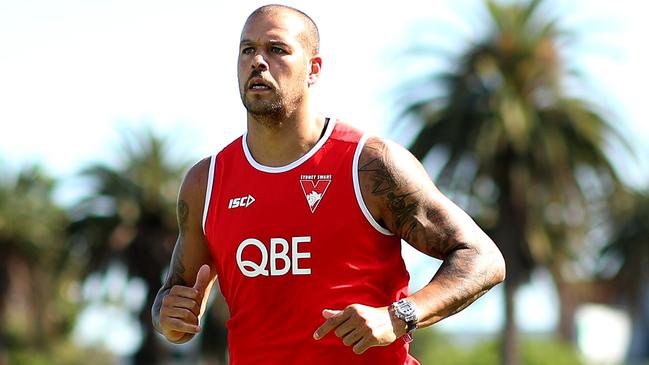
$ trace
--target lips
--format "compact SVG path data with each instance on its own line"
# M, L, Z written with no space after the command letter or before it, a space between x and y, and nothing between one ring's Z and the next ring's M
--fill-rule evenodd
M255 77L249 80L247 85L249 90L260 91L272 90L273 88L271 84L263 79L259 77Z

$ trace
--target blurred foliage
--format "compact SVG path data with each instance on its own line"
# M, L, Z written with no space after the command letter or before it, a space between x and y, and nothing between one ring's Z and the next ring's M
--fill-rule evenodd
M500 350L500 345L497 341L487 339L470 345L466 344L462 345L453 340L452 335L442 334L432 329L418 330L411 345L411 353L423 364L446 365L471 365L475 364L486 365L498 365L502 364ZM555 340L540 338L527 338L522 341L521 356L523 365L578 365L583 364L576 349L569 345Z
M603 259L612 256L623 263L616 274L620 277L620 283L627 286L625 292L636 295L641 285L649 279L649 192L629 191L624 196L620 196L611 204L613 212L613 226L610 240L601 252Z
M436 179L438 185L459 198L483 226L502 239L497 242L509 260L508 277L510 281L524 281L536 264L551 265L577 253L589 222L592 200L609 192L620 182L605 151L610 144L627 145L602 112L601 105L569 95L564 88L568 82L580 83L565 56L568 52L568 46L575 43L576 34L561 27L560 19L548 13L548 1L532 0L511 2L486 1L489 29L467 46L457 59L449 60L451 70L422 77L404 85L399 103L405 106L402 113L421 127L410 145L410 150L422 160L433 150L441 151L445 157Z
M138 316L144 331L143 345L135 356L136 363L155 363L164 353L164 348L160 347L151 324L150 308L161 285L161 276L168 264L177 234L175 207L177 194L184 171L188 168L188 163L172 158L170 140L158 135L148 128L137 131L126 131L116 151L117 163L113 165L102 163L94 164L82 171L82 176L87 179L92 187L91 192L71 209L72 222L69 227L71 246L69 261L79 268L81 277L86 277L94 273L106 271L109 265L119 261L126 267L127 275L143 279L146 285L146 295Z
M514 294L536 267L544 266L552 273L558 288L562 307L560 331L567 340L573 337L573 300L568 300L571 281L582 280L574 269L575 263L592 258L588 233L592 227L600 225L607 214L604 202L623 187L606 151L611 145L628 147L599 102L571 95L565 85L587 85L572 66L567 56L577 40L577 33L563 27L560 17L553 15L551 2L542 0L503 1L487 0L485 6L487 29L469 42L456 58L444 55L448 70L418 77L404 85L399 103L403 108L400 120L413 121L419 130L408 148L421 160L435 151L441 165L435 182L471 214L496 242L506 259L505 301L504 364L517 364L519 359L514 311ZM421 58L429 57L436 52L421 52Z
M5 166L0 166L4 173L0 177L0 257L6 259L10 257L19 258L32 266L39 265L52 265L59 257L64 248L63 243L66 221L65 211L55 203L52 196L56 181L45 172L40 165L24 166L14 177ZM48 251L48 255L41 254Z
M46 173L43 168L37 165L23 166L15 175L5 166L0 166L3 173L0 177L0 362L9 349L14 350L17 344L25 352L44 352L52 343L53 339L65 337L69 332L76 310L70 308L74 306L60 291L70 279L62 269L65 246L67 218L64 210L53 200L53 194L57 181Z

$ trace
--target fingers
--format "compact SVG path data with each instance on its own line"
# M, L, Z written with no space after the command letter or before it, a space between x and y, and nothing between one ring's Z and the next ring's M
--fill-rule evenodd
M343 322L336 328L334 332L337 337L342 338L357 328L357 324L359 323L351 318Z
M195 324L188 323L180 319L176 318L172 318L168 317L168 318L161 319L161 324L165 331L173 331L185 333L195 334L201 331L201 327L199 325Z
M200 316L201 303L195 300L184 297L167 295L165 298L163 298L161 310L161 315L165 314L168 309L175 308L185 308L189 310L196 316Z
M202 294L196 289L191 287L187 287L178 285L174 285L166 296L167 297L182 297L193 300L202 300Z
M204 293L210 282L210 268L208 264L202 265L197 274L196 280L193 289L196 289L202 296Z
M197 316L191 311L185 308L172 307L168 309L166 313L166 317L179 319L184 321L187 323L197 325L199 321Z
M325 318L329 317L314 333L313 337L317 340L323 337L333 329L335 328L347 319L349 316L345 311L341 311L323 310L322 314Z
M184 307L167 305L163 305L160 312L160 323L164 332L169 333L177 332L193 334L198 333L201 329L199 323L198 316L191 310ZM182 297L182 301L190 301L187 299ZM184 302L179 304L185 304Z
M372 344L370 339L366 337L364 337L357 343L356 344L352 349L355 354L359 355L365 352Z
M353 330L347 334L343 337L343 344L346 346L350 346L356 343L364 337L362 331L357 329Z
M328 319L336 315L342 311L336 310L324 309L322 312L322 316L326 319Z

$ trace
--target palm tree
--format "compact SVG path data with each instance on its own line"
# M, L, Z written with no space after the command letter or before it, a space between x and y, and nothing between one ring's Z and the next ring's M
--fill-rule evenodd
M452 194L458 194L467 198L466 208L493 237L506 258L508 274L504 286L506 308L503 347L504 364L519 364L516 328L514 320L514 294L538 264L546 265L560 279L563 263L572 257L588 222L593 198L581 179L584 174L591 176L603 187L614 185L618 179L604 151L611 138L620 138L592 103L564 93L565 81L575 81L562 52L570 34L560 28L558 19L548 17L542 10L543 0L535 0L501 4L493 0L486 0L489 28L483 37L470 44L454 62L451 70L404 87L406 104L403 115L417 122L420 128L409 148L417 158L424 159L433 148L446 156L437 178L440 187ZM442 90L440 95L430 95L435 90Z
M82 275L86 276L94 272L100 272L116 261L121 263L126 267L129 276L143 279L147 286L146 300L139 315L140 322L145 329L143 343L133 360L139 364L156 364L164 351L160 347L151 326L150 308L161 283L161 277L168 264L177 234L175 203L182 174L189 165L183 161L174 160L169 153L169 140L155 135L149 128L135 133L126 133L118 151L119 161L115 167L100 163L91 166L82 171L82 176L90 180L93 187L92 193L73 208L71 214L74 220L69 228L73 247L85 255L79 255L76 259L83 257L86 261L78 262L78 267L83 268Z
M53 195L56 181L45 173L39 165L24 166L14 177L5 167L0 180L0 363L3 357L3 341L10 327L21 334L21 341L33 350L45 350L51 340L58 337L62 318L53 310L60 282L59 262L65 249L64 244L64 236L67 217L62 209L54 202ZM11 303L7 300L11 292L14 299Z
M616 200L613 218L613 228L609 242L603 251L603 258L612 258L622 264L614 277L619 296L627 303L633 322L632 341L628 360L634 363L641 363L649 359L649 299L649 288L647 284L649 280L649 191L643 192L631 191L623 197Z

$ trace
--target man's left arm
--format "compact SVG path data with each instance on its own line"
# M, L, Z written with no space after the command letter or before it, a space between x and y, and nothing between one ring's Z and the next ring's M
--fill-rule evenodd
M374 219L379 223L423 253L444 261L428 285L406 298L417 309L417 328L427 327L464 309L492 287L505 279L504 259L494 243L469 216L440 192L435 186L420 163L403 147L379 138L370 138L363 148L358 165L360 186L363 199ZM322 315L327 319L313 336L318 339L333 330L338 337L356 353L360 354L370 347L388 345L406 333L406 323L394 315L389 307L373 308L357 303L340 310L325 310Z

